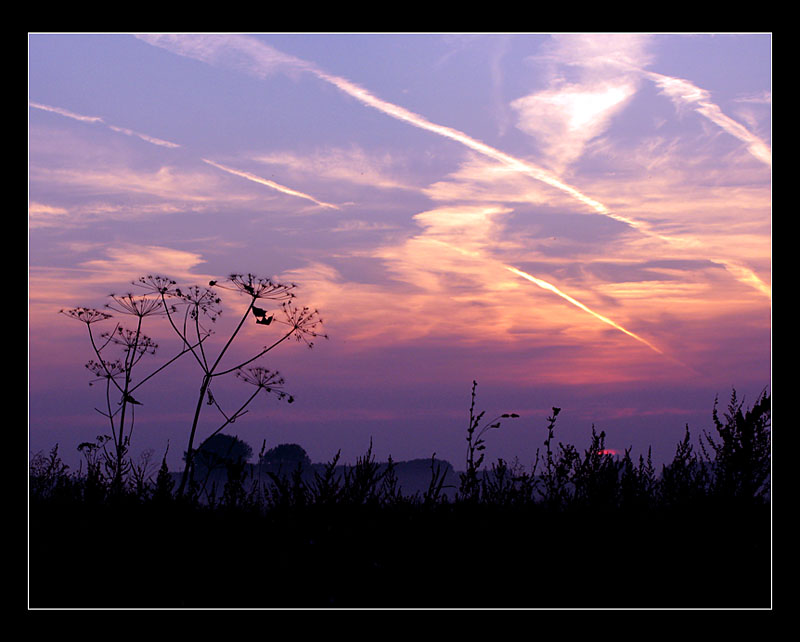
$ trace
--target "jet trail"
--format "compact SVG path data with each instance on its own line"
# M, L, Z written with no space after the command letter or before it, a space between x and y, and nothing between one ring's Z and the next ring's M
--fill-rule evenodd
M614 213L602 203L588 196L542 168L514 157L473 138L461 131L431 122L422 116L375 96L367 90L344 78L327 73L309 62L283 53L268 45L246 36L184 35L137 35L141 40L174 53L211 64L232 66L261 78L267 74L279 70L312 74L362 103L391 117L457 142L516 171L529 176L569 195L588 206L597 213L621 222L646 235L671 244L676 240L652 231L646 224ZM749 148L764 160L764 146L744 128L725 116L716 105L705 100L707 93L685 81L680 87L692 89L687 96L683 96L677 79L636 69L661 86L667 94L698 102L698 111L735 135L752 143ZM726 260L712 259L724 266L736 279L754 287L771 298L770 288L753 273L744 275L741 266L734 266Z
M160 139L125 128L108 124L101 117L80 115L65 109L41 104L29 101L29 106L42 110L54 113L83 122L99 123L104 125L113 131L131 136L135 136L149 143L170 148L182 147L178 144ZM300 192L250 173L230 168L206 159L200 159L206 163L224 171L264 185L286 194L309 200L321 206L340 210L338 206L320 201L307 194Z
M545 183L572 196L598 213L623 223L645 234L670 244L680 243L680 239L676 239L656 233L643 223L615 214L600 202L586 195L544 170L507 154L454 129L433 123L423 117L391 103L381 100L362 88L342 78L314 69L310 69L314 74L365 104L395 118L456 141L519 172ZM731 133L751 144L750 148L761 161L766 159L771 166L771 152L744 128L722 114L717 106L703 101L698 110ZM736 265L724 259L711 259L721 265L738 280L753 287L771 299L771 288L752 271L740 265ZM668 77L658 76L663 79Z
M80 115L65 109L41 104L33 102L29 102L29 106L45 111L47 111L80 121L85 122L99 122L105 124L101 117Z
M512 266L499 264L505 269L535 284L541 288L554 293L578 308L634 339L642 343L655 352L685 367L692 368L675 358L667 355L660 349L643 338L628 330L612 320L590 309L584 304L563 292L552 284ZM493 259L488 259L479 252L467 250L438 239L429 239L459 253L475 258L481 259L496 263Z
M129 129L116 126L106 123L102 117L80 115L65 109L41 104L33 102L29 102L29 106L42 110L54 113L83 122L101 123L112 130L130 136L134 136L152 144L165 147L174 148L180 147L180 145L175 143L137 132Z
M202 161L221 170L267 186L283 193L312 201L318 205L329 208L340 209L338 206L328 203L320 201L309 195L279 184L275 182L244 171L238 170L228 167L207 159L202 159Z
M544 289L553 292L578 308L592 315L603 322L620 331L645 345L657 353L665 356L663 351L643 338L628 330L618 324L612 320L592 310L582 303L563 292L553 285L547 282L537 278L523 271L511 266L504 266L507 270L532 282Z
M136 36L145 42L183 56L222 66L231 66L261 78L271 72L278 70L310 73L364 104L399 120L458 142L479 153L504 164L508 167L532 177L572 196L597 212L624 222L635 227L636 222L614 214L607 207L557 178L545 170L516 158L477 140L458 130L431 122L422 116L397 105L378 98L367 90L346 79L323 71L310 62L281 53L270 46L246 36L141 34Z
M722 112L719 106L710 101L710 96L709 92L683 79L664 75L653 72L641 72L652 81L669 97L675 102L693 105L696 111L713 122L728 133L746 143L749 152L760 161L771 167L771 150L769 146L745 127Z
M587 205L598 213L606 215L636 227L636 222L612 213L606 206L562 181L543 169L514 157L473 138L458 130L431 122L422 116L376 97L366 90L343 78L331 75L314 68L312 73L366 105L378 110L396 119L407 122L417 127L456 141L481 154L502 163L511 169L528 175L568 194Z

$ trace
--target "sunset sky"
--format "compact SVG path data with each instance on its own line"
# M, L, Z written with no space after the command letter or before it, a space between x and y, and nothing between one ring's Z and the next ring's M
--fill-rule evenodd
M770 34L29 34L29 451L47 451L57 442L67 463L78 466L77 444L109 431L99 409L106 401L84 366L93 356L85 326L58 313L67 307L104 307L110 293L138 292L131 282L147 274L165 275L186 286L245 272L297 284L297 302L320 310L328 340L280 345L261 364L282 373L294 404L262 397L228 430L254 446L300 443L314 461L327 461L341 448L343 461L354 462L372 443L377 459L444 458L462 469L472 380L478 380L477 407L491 417L507 411L521 415L487 436L487 461L500 457L529 465L543 444L550 407L561 407L555 437L584 449L593 428L607 432L607 448L669 460L688 423L694 437L709 429L715 396L724 410L733 387L749 403L771 384L771 40ZM184 357L138 390L133 453L152 449L159 462L169 442L169 464L180 467L202 374ZM142 377L181 347L163 319L146 318L144 332L159 344L159 351L139 366ZM269 343L273 330L248 322L235 352L244 358ZM247 302L223 289L225 309L213 342L224 342ZM233 378L214 392L231 409L251 392ZM220 422L208 409L200 432L208 434Z

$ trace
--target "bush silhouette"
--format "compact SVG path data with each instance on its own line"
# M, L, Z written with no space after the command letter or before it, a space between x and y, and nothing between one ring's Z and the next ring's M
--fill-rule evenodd
M715 401L713 413L713 423L718 438L704 431L705 439L713 454L713 458L704 448L705 459L709 463L712 474L711 491L718 499L738 503L751 503L763 500L769 491L771 442L770 433L771 399L764 390L751 409L742 411L744 401L739 401L734 388L728 407L728 412L724 414L725 423L720 419Z

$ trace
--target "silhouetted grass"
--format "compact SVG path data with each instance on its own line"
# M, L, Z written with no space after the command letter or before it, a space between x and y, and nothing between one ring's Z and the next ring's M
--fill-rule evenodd
M688 426L672 460L657 474L649 455L634 460L629 450L620 459L604 451L605 434L594 431L585 450L555 441L557 408L548 419L545 449L530 471L500 460L480 470L485 430L499 427L493 419L482 430L473 387L465 471L448 480L442 463L431 457L427 489L403 493L396 462L376 463L371 446L351 467L339 464L339 454L323 465L271 469L229 460L220 493L197 486L179 495L164 458L155 479L143 481L142 475L129 475L123 492L92 458L93 449L82 444L88 468L71 474L56 449L31 461L29 495L30 607L262 607L475 607L768 608L771 604L771 514L769 500L770 398L765 392L749 410L733 395L723 419L713 410L714 433L704 433L699 452L692 447Z

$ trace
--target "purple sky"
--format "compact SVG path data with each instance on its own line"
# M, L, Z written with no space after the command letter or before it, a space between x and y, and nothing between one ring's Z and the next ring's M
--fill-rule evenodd
M78 465L77 444L109 431L96 408L105 400L83 365L93 357L84 326L58 314L61 308L104 306L110 293L135 291L130 282L145 274L163 274L187 286L246 272L297 284L298 302L319 309L330 338L309 350L297 342L271 351L262 365L281 371L295 404L260 397L228 431L253 445L299 442L315 461L327 461L339 448L350 463L372 443L378 459L439 456L462 468L472 380L479 381L477 406L490 417L506 411L522 415L488 435L487 461L502 457L529 466L542 443L551 406L561 406L556 438L585 447L595 424L609 448L643 455L650 444L658 464L671 457L687 423L695 436L709 428L714 397L724 409L733 386L750 403L771 381L771 35L756 34L276 34L172 35L30 34L29 42L29 451L49 450L57 441L68 464ZM186 358L139 390L133 454L151 449L177 467L184 452L201 374ZM159 353L139 366L142 375L174 354L179 344L162 319L147 318L145 332L159 343ZM235 349L243 357L261 349L271 328L248 324ZM213 340L218 346L247 303L223 290L225 314ZM230 409L251 392L233 379L214 393ZM200 437L217 427L219 418L206 411Z

